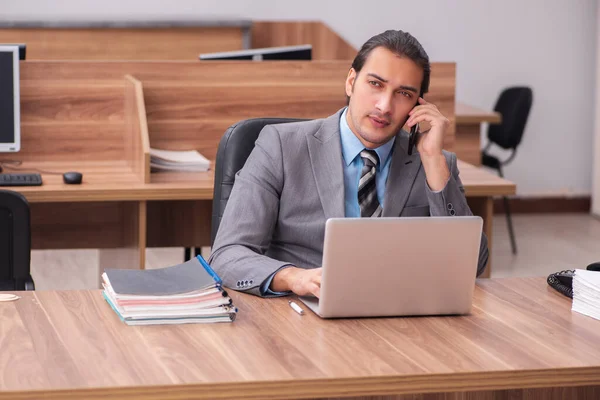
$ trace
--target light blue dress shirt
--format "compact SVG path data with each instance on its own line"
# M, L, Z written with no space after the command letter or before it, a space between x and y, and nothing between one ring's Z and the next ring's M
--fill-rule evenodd
M358 138L352 131L348 125L346 118L347 108L343 113L340 120L340 127L343 162L344 185L345 201L345 217L360 217L360 209L358 201L358 185L361 173L364 163L359 153L365 148ZM375 149L380 161L377 167L376 178L377 196L382 209L384 206L385 188L391 162L391 152L395 140L395 136L391 140Z
M345 207L345 217L360 217L360 209L358 201L358 185L361 173L364 163L359 153L365 148L349 127L346 119L347 107L342 114L340 121L340 128L343 164ZM376 179L377 195L382 209L384 205L385 189L391 161L391 151L394 144L395 136L390 141L375 149L380 161L377 167ZM261 285L260 290L263 296L275 296L286 295L286 292L275 292L269 289L271 283L275 274L290 264L281 267L267 278Z

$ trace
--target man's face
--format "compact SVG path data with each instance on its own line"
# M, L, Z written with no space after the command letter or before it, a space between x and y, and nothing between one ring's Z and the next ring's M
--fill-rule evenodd
M397 134L404 124L412 108L417 104L420 86L423 79L423 69L410 59L403 57L399 57L383 47L377 47L371 51L362 69L358 75L354 69L350 70L346 82L346 93L350 98L347 115L347 121L352 131L367 148L374 149L384 144Z

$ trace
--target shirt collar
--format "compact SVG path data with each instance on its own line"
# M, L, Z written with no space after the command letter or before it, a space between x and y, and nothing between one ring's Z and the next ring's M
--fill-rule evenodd
M346 108L341 115L340 122L340 129L342 150L344 161L346 166L350 165L359 153L365 148L356 135L352 131L349 126L346 119L347 107ZM395 139L395 135L391 140L375 149L374 149L378 156L380 161L379 165L381 166L385 164L391 152Z

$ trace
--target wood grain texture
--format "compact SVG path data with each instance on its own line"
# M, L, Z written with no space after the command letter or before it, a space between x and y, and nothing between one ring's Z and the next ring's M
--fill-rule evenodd
M353 60L357 53L357 50L326 25L320 22L315 21L297 22L282 22L260 21L252 24L252 47L256 48L286 46L308 44L313 44L312 55L313 60Z
M106 268L133 269L145 269L146 233L147 220L146 213L146 201L138 202L125 202L121 203L121 211L119 224L121 228L120 233L120 242L123 244L119 247L99 250L99 288L101 281L100 277Z
M350 65L350 61L318 61L314 62L292 61L265 61L261 62L241 61L86 61L26 61L21 63L21 80L32 81L48 80L50 76L53 81L117 81L122 83L123 76L129 74L141 81L144 87L151 82L178 82L183 86L192 82L198 85L210 85L216 81L227 82L249 82L253 85L292 78L300 83L329 83L332 77L341 78L342 86Z
M495 111L481 109L461 102L457 102L455 107L456 121L457 124L470 124L479 125L485 122L495 124L502 122L502 115Z
M457 131L452 151L456 153L459 159L475 166L481 166L481 155L482 149L480 133L481 132L481 128L480 124L473 125L471 124L463 125L465 124L457 124L456 127Z
M144 96L143 89L141 82L129 75L125 75L125 125L126 127L124 136L125 150L125 157L130 166L140 182L146 183L150 183L150 151L148 129Z
M129 245L129 239L125 233L125 217L130 211L124 202L113 201L109 202L68 202L50 203L46 202L30 204L31 215L32 249L64 249L117 248Z
M30 202L83 202L106 201L157 200L213 200L214 171L202 172L169 172L151 173L151 184L141 184L125 162L81 162L73 163L54 162L34 163L23 163L22 170L33 171L38 168L54 171L66 171L74 169L84 173L84 182L80 185L67 185L62 182L62 176L42 174L44 185L37 187L20 187L16 190L23 194ZM459 161L460 177L468 197L480 197L515 194L516 189L515 184L486 171Z
M143 84L151 147L167 146L181 148L210 149L212 143L216 144L227 127L242 119L267 116L313 118L327 117L345 105L344 83L351 61L292 62L48 62L23 62L22 75L26 82L37 82L50 76L58 82L69 81L86 82L92 80L113 81L128 73ZM432 67L431 92L425 97L435 104L452 122L448 133L451 146L454 132L455 63L435 63ZM171 140L173 136L185 137L184 142ZM45 114L56 115L59 111L52 109ZM198 129L195 125L203 128L201 135L196 135Z
M439 110L445 117L449 119L450 123L446 133L450 141L445 142L451 144L456 132L455 109L456 77L456 63L445 63L439 62L437 63L431 63L430 90L425 96L426 100L436 105ZM446 150L452 150L452 146L447 146ZM425 124L423 130L428 129Z
M262 299L235 292L230 293L241 312L234 324L129 327L122 323L103 300L99 291L43 292L24 292L20 301L3 304L0 310L0 329L7 334L0 336L3 350L0 354L0 398L37 398L43 389L45 399L110 396L114 398L241 398L246 399L359 397L439 399L522 398L576 398L598 393L600 382L600 322L570 311L570 300L548 287L544 278L479 279L474 292L474 306L470 315L453 317L378 318L322 320L309 311L302 317L289 308L286 298ZM13 371L25 371L30 365L41 373L24 380ZM51 374L62 369L74 371L58 380L48 379Z
M42 28L20 29L11 28L0 29L0 43L27 43L27 60L195 60L200 53L239 50L243 48L242 31L240 27L179 28L171 27L169 28L93 28L88 29L68 28Z
M32 81L21 75L21 117L23 123L36 122L57 123L63 121L86 121L105 122L124 121L124 104L123 93L124 83L121 75L121 81L108 80L95 82L72 80L68 81L62 80L48 80L47 76L53 76L48 74L45 78ZM24 62L23 67L28 64Z
M212 206L212 201L148 201L147 220L147 247L198 247L210 245Z
M483 169L459 160L458 162L459 176L463 184L467 197L482 197L500 195L511 195L516 193L516 185L511 182Z
M456 137L453 150L461 160L476 166L481 166L481 123L487 123L497 124L501 122L502 117L499 112L483 110L463 103L457 102L455 107L456 119Z

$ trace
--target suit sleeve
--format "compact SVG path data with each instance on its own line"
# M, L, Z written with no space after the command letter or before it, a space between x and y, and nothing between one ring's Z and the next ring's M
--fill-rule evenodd
M236 175L235 182L217 233L209 262L222 279L225 286L234 289L261 296L272 296L285 294L261 290L261 285L275 272L289 263L273 259L265 256L278 220L279 203L284 180L281 140L275 127L266 126L261 132L249 157L244 166Z
M430 189L427 184L427 195L430 208L430 214L433 216L469 216L473 215L467 202L462 183L459 177L459 171L457 165L456 154L444 151L450 172L450 176L445 186L442 190L435 192ZM482 232L479 254L477 273L478 277L485 269L489 256L486 234Z

